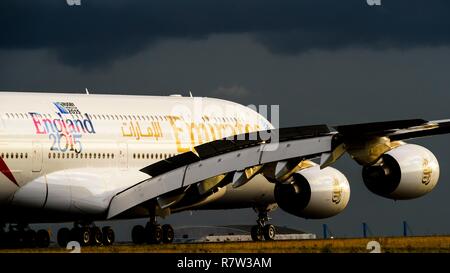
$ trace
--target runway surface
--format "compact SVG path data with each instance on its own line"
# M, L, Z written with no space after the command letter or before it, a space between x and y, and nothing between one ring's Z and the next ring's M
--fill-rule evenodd
M285 241L241 242L197 243L184 243L152 245L134 245L126 243L118 243L112 246L104 247L81 247L81 253L330 253L365 253L373 251L390 252L450 252L450 236L424 236L422 237L382 237L364 238L336 239L324 239ZM0 249L0 253L67 253L71 252L67 249L54 246L46 249Z

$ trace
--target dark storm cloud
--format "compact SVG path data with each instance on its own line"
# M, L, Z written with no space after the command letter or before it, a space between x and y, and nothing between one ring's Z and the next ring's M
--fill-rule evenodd
M450 1L423 1L401 0L382 1L382 7L369 7L365 0L294 1L242 0L213 1L209 0L195 0L187 1L179 0L133 1L81 0L81 6L68 6L65 0L28 1L24 0L9 0L0 2L0 49L49 49L65 64L85 66L104 64L132 55L157 42L169 39L202 39L214 34L233 34L246 33L274 53L287 54L294 54L316 49L331 50L349 47L361 47L374 49L448 45L450 41L449 31L450 19L447 15L450 8Z

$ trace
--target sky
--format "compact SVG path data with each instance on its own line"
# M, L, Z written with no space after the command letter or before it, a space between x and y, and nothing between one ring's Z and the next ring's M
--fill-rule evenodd
M0 90L17 91L82 93L86 87L92 93L161 95L178 94L224 98L247 105L280 105L280 127L318 124L339 125L353 123L413 118L428 120L450 118L449 106L450 32L450 1L381 0L381 6L369 6L365 0L307 0L285 1L253 0L190 0L133 1L81 0L80 6L68 6L65 0L28 1L24 0L2 0L0 4ZM402 235L402 221L407 220L413 234L450 234L450 207L447 201L450 190L450 158L448 144L450 137L445 135L411 141L431 149L438 159L441 167L440 181L434 191L423 197L409 201L393 201L371 194L362 183L361 167L346 156L334 165L346 175L350 182L352 191L349 206L338 216L322 220L307 220L290 215L279 209L272 213L272 223L313 232L321 236L322 224L327 224L334 236L362 236L362 221L368 224L373 235ZM241 210L188 212L176 214L161 221L176 226L216 224L254 224L257 215L250 209ZM119 222L123 235L131 229L130 222Z

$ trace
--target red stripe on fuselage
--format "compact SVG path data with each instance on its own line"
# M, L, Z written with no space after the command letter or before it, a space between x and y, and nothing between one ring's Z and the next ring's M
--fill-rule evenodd
M3 159L3 158L0 157L0 172L4 174L9 180L19 187L19 185L16 180L15 178L6 164Z

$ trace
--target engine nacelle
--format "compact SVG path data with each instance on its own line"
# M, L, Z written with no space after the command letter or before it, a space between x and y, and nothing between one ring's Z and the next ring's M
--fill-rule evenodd
M306 218L319 219L333 216L344 210L348 203L350 196L350 189L349 184L345 176L339 171L331 167L327 167L321 170L319 166L313 166L293 174L291 182L285 183L277 183L274 191L275 199L279 207L285 211L296 216Z
M439 176L439 164L434 154L427 149L421 146L412 144L404 144L384 154L381 158L379 163L371 166L367 166L363 168L363 179L365 184L370 191L378 195L388 198L398 200L403 200L416 198L424 195L431 191L436 186Z

